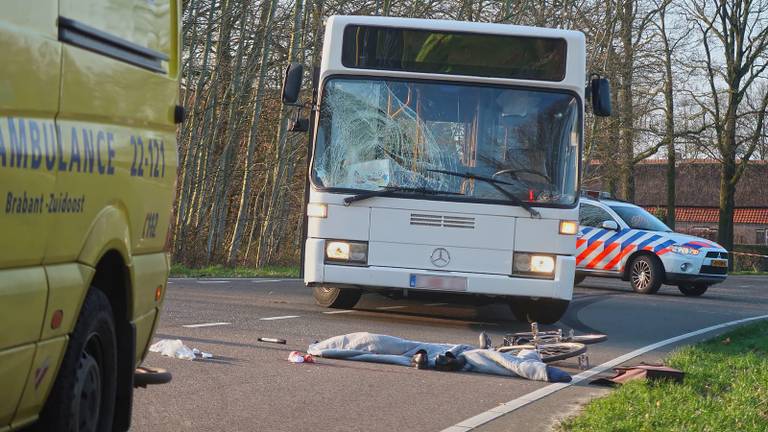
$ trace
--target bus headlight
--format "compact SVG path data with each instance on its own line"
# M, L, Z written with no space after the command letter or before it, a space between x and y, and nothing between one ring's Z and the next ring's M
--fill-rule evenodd
M523 274L545 276L551 277L554 275L555 265L555 257L550 255L523 253L514 253L513 260L513 274Z
M344 263L367 264L367 251L368 247L367 243L361 242L333 241L328 241L325 248L326 256L326 261L329 261L339 263Z

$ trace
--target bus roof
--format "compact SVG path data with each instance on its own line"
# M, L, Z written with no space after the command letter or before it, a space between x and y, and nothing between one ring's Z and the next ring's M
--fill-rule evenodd
M374 16L332 16L327 20L321 69L321 77L340 74L400 77L457 81L543 87L572 90L583 97L584 88L586 81L585 64L585 36L579 31L490 23ZM517 79L493 77L427 73L372 69L348 68L342 64L342 46L344 30L348 25L359 25L408 29L510 36L534 37L565 40L567 47L566 71L563 79L559 81L547 81L531 79Z

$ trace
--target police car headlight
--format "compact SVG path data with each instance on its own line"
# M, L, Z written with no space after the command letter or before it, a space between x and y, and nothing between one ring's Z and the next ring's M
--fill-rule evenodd
M675 245L670 248L670 250L674 253L682 255L697 255L699 254L699 250L692 248L684 246L679 246Z
M513 274L534 275L549 277L554 276L555 264L555 257L550 255L523 253L514 253L513 260Z
M333 241L328 241L325 249L327 262L363 264L367 263L367 255L368 247L367 243L361 242Z

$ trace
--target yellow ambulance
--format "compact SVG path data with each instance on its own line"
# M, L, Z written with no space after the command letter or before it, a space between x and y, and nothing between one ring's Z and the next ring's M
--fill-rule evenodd
M152 371L140 369L157 322L167 282L169 257L165 250L176 177L177 160L175 130L183 118L178 95L181 0L26 0L3 2L0 18L0 432L14 430L30 424L43 431L100 431L129 429L134 385L145 384Z

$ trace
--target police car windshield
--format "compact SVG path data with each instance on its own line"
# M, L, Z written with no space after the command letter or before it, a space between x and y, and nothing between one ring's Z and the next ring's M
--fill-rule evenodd
M610 208L618 214L631 229L636 229L652 231L672 232L672 230L657 218L642 208L634 206L620 206L610 206Z

